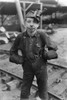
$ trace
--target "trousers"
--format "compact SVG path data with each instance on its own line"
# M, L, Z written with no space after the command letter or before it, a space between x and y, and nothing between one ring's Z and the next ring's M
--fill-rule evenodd
M22 100L26 99L25 100L29 98L30 92L30 91L34 77L35 74L37 80L38 90L39 97L43 100L48 100L47 97L48 99L47 88L47 77L48 79L47 74L47 67L46 62L45 64L43 60L39 58L38 60L33 63L29 61L28 60L24 62L23 67L23 81L21 86L21 90L20 99Z

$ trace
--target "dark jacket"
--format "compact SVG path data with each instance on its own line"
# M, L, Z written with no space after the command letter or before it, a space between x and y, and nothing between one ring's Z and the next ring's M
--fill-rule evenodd
M52 50L56 51L57 49L57 47L54 43L54 41L53 43L45 32L44 30L37 30L36 34L34 36L30 37L27 32L26 30L24 33L18 35L14 42L14 43L10 50L10 59L9 60L14 63L19 64L23 64L23 63L26 58L29 59L34 60L34 56L37 55L39 58L39 56L45 59L45 58L49 59L48 58L45 51L45 47L49 49L47 50ZM22 54L22 56L19 56L18 54L18 50L21 50Z

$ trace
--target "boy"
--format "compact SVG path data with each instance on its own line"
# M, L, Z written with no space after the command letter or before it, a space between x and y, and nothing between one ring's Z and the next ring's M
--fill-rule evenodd
M25 24L26 26L26 31L19 35L17 37L12 47L11 46L10 55L10 61L13 62L17 64L22 64L23 70L24 71L23 74L23 81L21 89L21 94L20 98L22 98L19 100L25 100L23 99L27 100L29 97L30 93L30 89L32 85L32 82L34 78L34 74L35 75L37 79L38 89L39 96L40 100L48 100L47 87L47 69L46 62L47 64L47 59L50 59L45 51L45 45L49 50L53 50L56 51L57 49L58 48L54 45L53 44L50 39L45 32L45 31L37 29L39 27L39 23L40 19L39 16L35 16L33 13L29 13L26 18ZM18 50L21 50L22 54L22 56L19 56L18 54ZM56 54L56 56L55 59L57 56Z

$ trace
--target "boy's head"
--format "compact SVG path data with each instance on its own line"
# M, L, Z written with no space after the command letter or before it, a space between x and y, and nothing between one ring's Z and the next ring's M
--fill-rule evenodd
M26 24L26 29L27 29L31 32L33 32L39 27L40 17L35 15L33 14L35 13L29 12L26 17L25 26Z

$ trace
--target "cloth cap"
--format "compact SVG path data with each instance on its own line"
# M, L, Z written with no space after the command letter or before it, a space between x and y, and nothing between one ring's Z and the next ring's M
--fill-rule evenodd
M37 20L39 23L40 21L40 16L39 16L37 11L31 11L27 13L26 18L33 18Z

